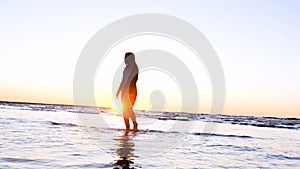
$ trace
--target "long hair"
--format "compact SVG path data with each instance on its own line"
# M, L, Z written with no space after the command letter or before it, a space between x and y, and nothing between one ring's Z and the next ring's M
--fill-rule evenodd
M125 60L129 62L126 63L131 64L136 64L135 60L135 56L132 52L129 52L125 53Z

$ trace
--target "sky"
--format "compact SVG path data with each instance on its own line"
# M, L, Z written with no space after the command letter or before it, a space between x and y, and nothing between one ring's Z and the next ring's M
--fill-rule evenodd
M216 51L223 68L226 84L226 96L224 114L263 116L288 117L300 117L300 53L299 49L300 31L300 2L296 0L248 0L240 1L236 0L182 1L167 0L163 1L140 1L136 0L120 1L65 0L57 1L20 1L12 0L10 1L0 1L0 75L1 79L0 92L0 100L50 103L73 104L73 80L76 64L81 52L91 37L104 26L124 17L142 13L157 13L171 15L187 21L204 34ZM106 57L110 62L100 67L95 78L95 99L99 106L112 106L112 99L111 80L116 68L109 65L122 64L124 52L130 50L140 50L146 47L152 47L158 44L173 44L163 47L178 54L190 52L181 45L164 38L151 36L133 38L115 47ZM180 91L174 79L162 72L153 70L141 72L138 84L139 93L135 107L137 109L151 109L150 96L153 91L158 90L162 91L166 100L165 111L181 111L181 102ZM190 57L182 57L183 62L189 65L199 89L199 95L201 103L198 112L210 113L212 89L203 65L192 63L192 53ZM113 74L104 76L100 73L107 69Z

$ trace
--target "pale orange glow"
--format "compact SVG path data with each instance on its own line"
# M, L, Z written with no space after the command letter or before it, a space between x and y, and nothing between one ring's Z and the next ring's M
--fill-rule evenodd
M268 100L263 98L260 99L253 96L250 98L248 94L249 101L244 101L247 99L241 98L227 97L227 98L224 110L224 114L243 115L263 116L284 117L300 117L300 110L299 105L295 102L296 98L291 98L291 101L287 99L282 99L278 97L273 98ZM37 102L38 103L73 104L73 99L71 91L64 88L56 91L43 89L41 86L35 90L22 87L17 88L14 84L9 86L5 86L5 91L2 87L1 93L0 100L5 101ZM148 110L151 109L150 101L148 96L144 96L141 94L139 94L135 104L134 109L144 110L144 109ZM96 95L97 106L102 107L109 107L114 108L113 100L109 91L109 94L102 97ZM204 100L202 99L199 111L205 113L209 113L211 104L208 99ZM172 101L165 111L178 111L178 104L172 104ZM256 102L250 101L254 99L256 100Z
M225 114L262 116L289 117L300 117L299 97L299 94L292 89L287 88L283 88L279 91L274 89L266 90L262 90L259 85L253 82L241 83L246 79L242 79L233 83L227 84L231 90L227 91L227 94L224 111ZM7 101L35 102L39 103L70 104L74 104L73 100L72 79L65 80L66 77L61 77L57 79L53 76L46 76L44 72L39 73L36 69L29 69L27 73L33 76L27 76L21 71L14 72L14 76L3 77L5 81L1 82L1 93L0 100ZM166 105L164 111L181 111L188 112L191 110L181 110L181 104L182 100L176 84L167 76L158 72L142 72L137 83L138 87L138 94L134 109L145 110L152 110L150 98L150 95L153 90L159 90L163 92L166 98ZM108 71L103 71L99 70L100 73L95 77L95 100L98 107L109 107L114 108L113 99L114 94L110 83L115 75L114 71L118 65L122 64L123 60L122 50L128 47L120 47L113 51L109 57L108 61L103 63L101 69L108 69ZM209 113L212 99L209 79L203 74L204 70L198 68L194 65L190 68L196 72L195 79L199 87L199 94L200 106L197 112L205 113ZM57 70L55 72L50 69L46 73L49 75L61 73ZM173 43L168 50L174 50ZM72 77L72 71L67 77ZM185 64L192 64L191 60ZM88 103L83 103L83 105L91 105ZM239 72L235 75L242 76ZM239 86L247 85L244 88ZM202 72L202 74L197 74L197 72ZM147 43L151 42L148 38ZM154 44L145 44L150 46ZM117 109L112 110L117 112ZM242 69L242 67L237 68Z
M297 98L291 98L291 101L287 99L283 99L274 97L273 99L265 100L263 98L259 99L254 97L249 97L249 101L245 101L246 99L242 98L227 97L226 104L224 110L224 114L245 115L264 116L287 117L300 117L299 113L300 111L299 105L292 101L296 99ZM2 89L1 92L0 100L33 102L53 103L68 104L73 104L73 100L72 95L70 91L64 89L54 92L50 90L46 90L41 87L34 89L28 89L20 87L18 88L12 85L8 86L5 86L5 90ZM134 108L137 109L146 109L146 110L151 108L149 97L139 94L136 102ZM98 106L107 107L113 107L113 100L109 91L109 94L103 97L97 96L97 100ZM202 100L203 104L201 104L199 112L209 113L210 103L207 99L203 103L203 98ZM167 107L166 111L179 111L176 107L171 105ZM254 99L256 100L256 102L250 101Z

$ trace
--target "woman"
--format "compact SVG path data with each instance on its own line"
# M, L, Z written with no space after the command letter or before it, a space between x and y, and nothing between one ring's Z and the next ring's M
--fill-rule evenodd
M137 123L135 114L133 111L133 107L136 99L137 93L136 83L138 79L138 71L139 71L135 61L135 56L132 52L127 52L125 55L124 63L125 61L126 66L123 72L123 77L120 85L116 94L117 99L119 95L121 92L121 97L123 116L127 132L130 128L129 117L132 121L134 126L134 131L138 131L137 126L138 128L138 123Z

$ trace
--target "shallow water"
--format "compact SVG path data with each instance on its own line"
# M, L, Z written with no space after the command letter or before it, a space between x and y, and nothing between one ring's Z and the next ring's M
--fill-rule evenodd
M290 119L216 115L180 113L154 112L137 111L140 131L136 133L122 131L123 126L122 117L117 113L105 108L98 109L87 107L12 103L2 102L0 106L0 129L1 133L0 146L0 168L121 168L125 168L129 166L133 168L300 168L300 140L299 119Z

